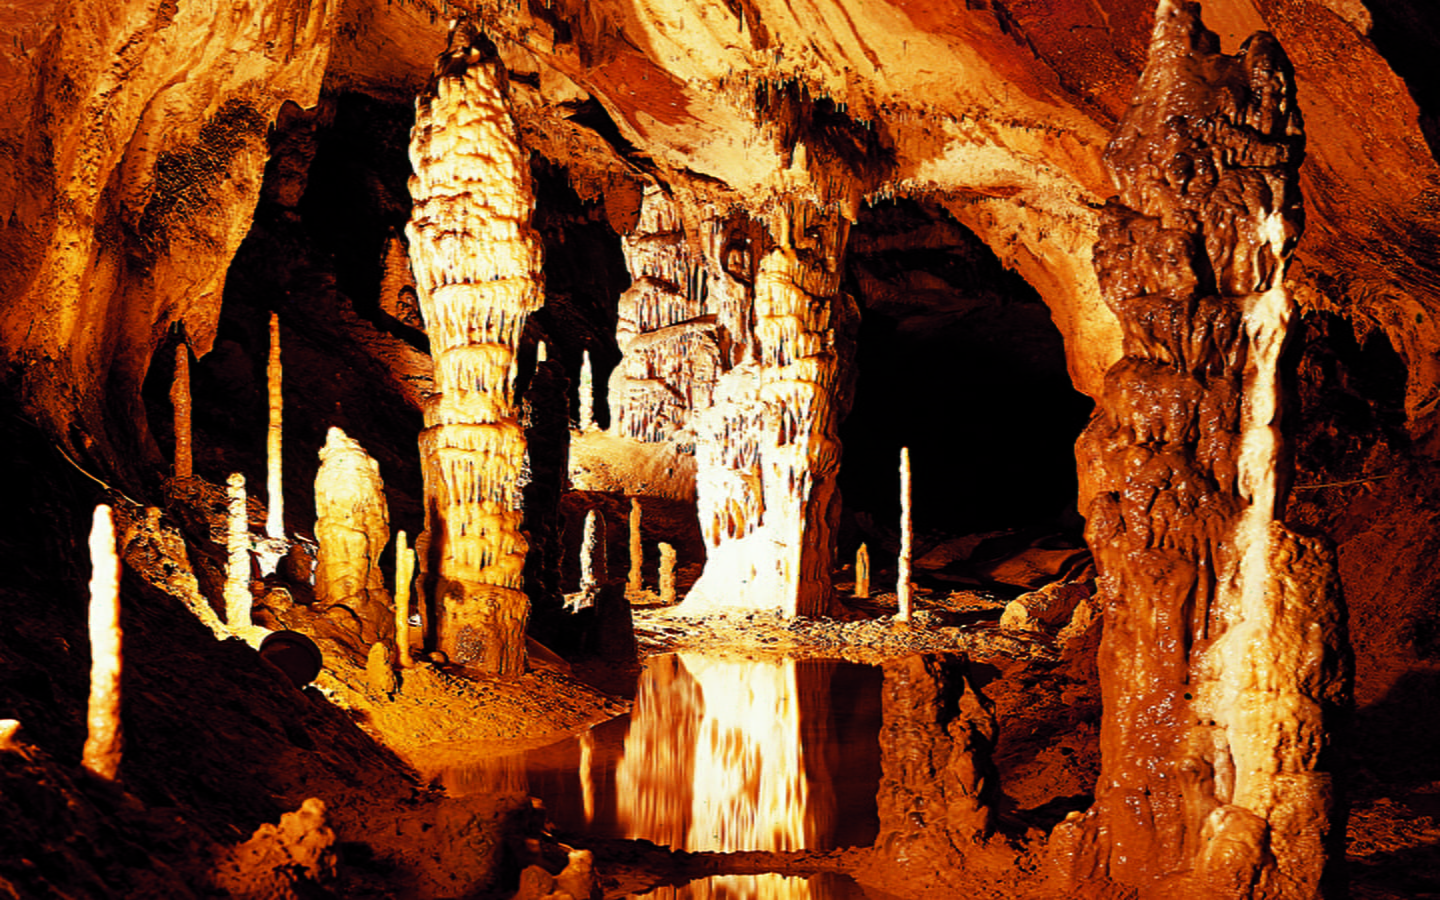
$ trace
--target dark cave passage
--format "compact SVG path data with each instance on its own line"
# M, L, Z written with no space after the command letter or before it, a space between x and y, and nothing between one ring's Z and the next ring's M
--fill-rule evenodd
M911 448L917 557L930 545L953 536L1013 530L1032 537L1060 534L1079 542L1073 445L1094 404L1070 385L1061 337L1038 294L1018 274L1008 271L979 239L938 207L904 199L865 208L852 231L847 262L847 289L862 307L853 409L841 428L845 461L838 479L846 507L857 527L839 547L843 559L862 540L895 532L898 519L898 460L901 446Z

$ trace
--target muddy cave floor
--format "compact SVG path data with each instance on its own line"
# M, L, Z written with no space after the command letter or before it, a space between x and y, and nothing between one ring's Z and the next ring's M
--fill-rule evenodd
M840 618L783 620L774 614L730 611L698 616L637 601L634 611L638 658L626 666L594 659L566 666L539 663L516 679L474 679L428 663L402 672L400 688L387 695L370 684L363 655L330 649L327 668L314 685L298 691L241 640L218 640L164 585L165 571L127 568L123 588L126 629L126 754L118 788L91 780L77 765L85 730L84 566L75 561L58 573L51 562L94 489L73 483L34 499L38 528L10 522L0 536L12 568L10 584L0 585L0 697L22 725L17 752L0 752L0 880L22 896L203 896L217 853L313 796L325 800L337 838L339 865L326 890L332 897L508 897L544 823L527 809L523 782L448 790L438 772L488 757L501 758L554 743L629 709L642 659L664 653L841 659L872 665L915 652L964 651L971 660L971 677L993 704L998 723L999 833L988 858L972 857L973 877L951 878L977 897L1058 896L1060 885L1044 861L1043 836L1069 812L1086 807L1100 766L1093 630L1062 645L1052 633L1019 634L998 628L1003 601L987 593L921 585L916 623L907 629L892 622L893 594L851 603ZM1345 747L1350 894L1367 899L1440 897L1440 723L1414 712L1440 685L1440 667L1408 664L1385 691L1362 691ZM786 853L672 853L647 843L560 833L558 839L595 851L598 880L607 898L718 872L851 873L875 896L919 897L934 892L934 877L905 876L868 848Z

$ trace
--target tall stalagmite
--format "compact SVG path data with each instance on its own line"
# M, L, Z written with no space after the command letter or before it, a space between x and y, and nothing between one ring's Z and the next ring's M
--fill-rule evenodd
M848 403L843 385L849 362L847 331L855 318L853 302L839 290L850 221L839 203L817 204L812 197L781 195L767 206L771 249L759 260L754 282L752 355L719 377L711 407L696 415L697 503L708 554L705 570L685 601L692 606L719 604L778 607L784 615L821 615L829 611L836 509L832 508L840 456L838 426ZM795 149L799 171L804 172L804 146Z
M1278 521L1290 472L1280 425L1283 391L1277 369L1293 310L1282 276L1303 222L1296 180L1304 142L1290 65L1272 35L1257 32L1234 57L1220 54L1218 38L1201 25L1197 4L1162 0L1138 93L1105 155L1120 195L1105 208L1094 258L1104 297L1125 330L1124 357L1108 371L1099 414L1077 444L1079 469L1106 616L1100 663L1105 714L1101 735L1103 762L1094 808L1083 818L1060 827L1075 840L1074 875L1094 895L1307 898L1322 895L1326 862L1340 836L1332 829L1331 735L1334 713L1349 700L1348 648L1333 552L1322 540L1295 534Z
M492 46L467 19L452 29L449 49L439 57L430 90L419 99L411 141L413 214L407 227L411 263L434 359L436 393L427 402L420 444L426 499L428 597L433 604L437 646L453 660L490 673L519 673L525 665L524 634L530 604L521 587L527 543L520 529L522 510L520 475L527 449L515 402L516 351L528 316L542 305L540 243L530 225L534 202L528 165L507 106L507 75Z

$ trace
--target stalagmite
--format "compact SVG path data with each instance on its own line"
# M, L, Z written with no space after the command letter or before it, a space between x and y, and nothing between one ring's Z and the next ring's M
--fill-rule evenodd
M412 668L414 664L410 643L410 629L409 616L411 585L414 575L415 552L407 546L407 536L405 530L399 530L396 541L395 610L396 633L395 638L398 662L402 668Z
M315 533L319 546L315 576L316 606L324 611L339 606L352 613L358 622L360 639L367 645L391 637L398 613L393 612L380 564L381 555L390 538L388 510L378 464L356 441L337 428L331 427L319 455L321 462L315 481L316 522Z
M909 621L912 613L912 596L911 571L913 536L911 501L911 471L908 447L901 448L900 465L900 494L901 512L900 535L900 549L897 565L898 572L897 581L898 621Z
M579 379L578 392L578 431L585 432L591 430L594 426L594 416L593 411L594 399L593 372L589 353L586 349L582 354L582 362Z
M695 417L698 509L707 548L706 568L685 601L687 606L734 605L777 608L785 615L825 615L831 607L835 516L835 478L840 462L839 422L848 408L848 379L856 314L853 302L839 290L849 222L837 205L822 206L809 199L781 197L769 208L772 249L758 262L754 285L754 356L719 377L711 406Z
M111 781L117 776L123 750L123 735L121 717L122 636L119 593L120 569L112 511L108 505L98 505L94 512L89 540L92 570L88 622L91 654L90 685L87 712L87 735L82 754L82 766L99 777Z
M484 672L518 674L525 669L524 639L530 603L521 588L527 542L520 529L522 500L519 479L526 455L525 435L517 419L515 396L516 353L528 316L542 305L540 242L529 224L534 205L528 164L507 106L507 75L492 46L466 18L453 27L448 50L438 59L430 88L418 100L411 143L413 216L407 226L412 268L434 360L436 393L427 401L420 447L426 498L426 596L434 608L436 643L451 660Z
M192 428L192 411L189 366L189 345L182 339L175 348L174 375L170 396L173 414L174 450L172 469L173 479L189 479L193 473Z
M641 508L638 498L631 498L630 503L629 522L629 567L626 590L633 593L640 593L643 589L642 563L643 565L641 523Z
M855 570L855 581L854 596L861 599L870 598L870 561L867 544L862 543L856 553Z
M607 567L605 525L603 515L597 510L592 509L587 512L584 525L581 556L580 590L588 594L607 581Z
M285 536L283 517L282 471L282 421L283 409L282 372L280 354L280 328L277 314L272 313L270 320L270 343L267 370L269 421L267 436L267 497L268 501L266 531L267 537L273 540L283 540Z
M676 601L675 571L676 551L671 544L663 542L659 544L660 560L659 585L660 602L664 605L673 605Z
M251 545L247 506L247 493L244 475L237 472L228 477L228 507L227 558L224 594L226 613L226 625L235 633L252 627L251 614L252 596L249 584L251 573L250 550Z
M1290 471L1279 420L1284 401L1278 367L1293 309L1282 279L1303 220L1297 178L1304 140L1291 67L1272 35L1258 32L1233 57L1220 54L1218 38L1201 24L1197 4L1162 0L1157 11L1149 58L1135 99L1105 154L1120 194L1104 211L1093 258L1103 293L1125 332L1124 357L1109 370L1098 413L1076 447L1105 620L1099 663L1105 713L1101 733L1102 771L1091 811L1056 831L1074 847L1073 873L1084 889L1143 896L1182 894L1296 899L1320 896L1327 859L1340 854L1342 834L1331 824L1330 727L1349 695L1348 649L1333 552L1323 540L1294 533L1278 520Z

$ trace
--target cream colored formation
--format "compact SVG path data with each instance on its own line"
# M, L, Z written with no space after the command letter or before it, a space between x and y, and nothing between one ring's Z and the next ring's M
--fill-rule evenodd
M90 595L88 621L91 655L90 684L87 712L87 736L82 753L82 766L100 778L113 781L118 773L123 751L123 735L121 717L121 683L123 656L119 588L121 566L117 551L115 527L111 507L100 504L94 512L89 540L92 575L89 585Z
M527 543L521 532L519 476L526 455L515 399L516 353L528 316L542 305L540 242L529 224L534 204L528 165L507 106L505 67L476 50L474 28L464 21L452 32L451 46L437 64L433 90L419 98L411 142L413 212L407 227L412 268L434 360L436 394L427 401L420 450L428 511L422 568L433 585L436 644L450 659L490 673L519 673L525 666L525 632L530 603L521 589Z
M380 565L380 557L390 538L388 510L378 464L355 440L333 426L319 455L321 462L315 481L316 524L315 533L319 546L315 576L316 607L335 615L366 644L392 637L395 615Z

